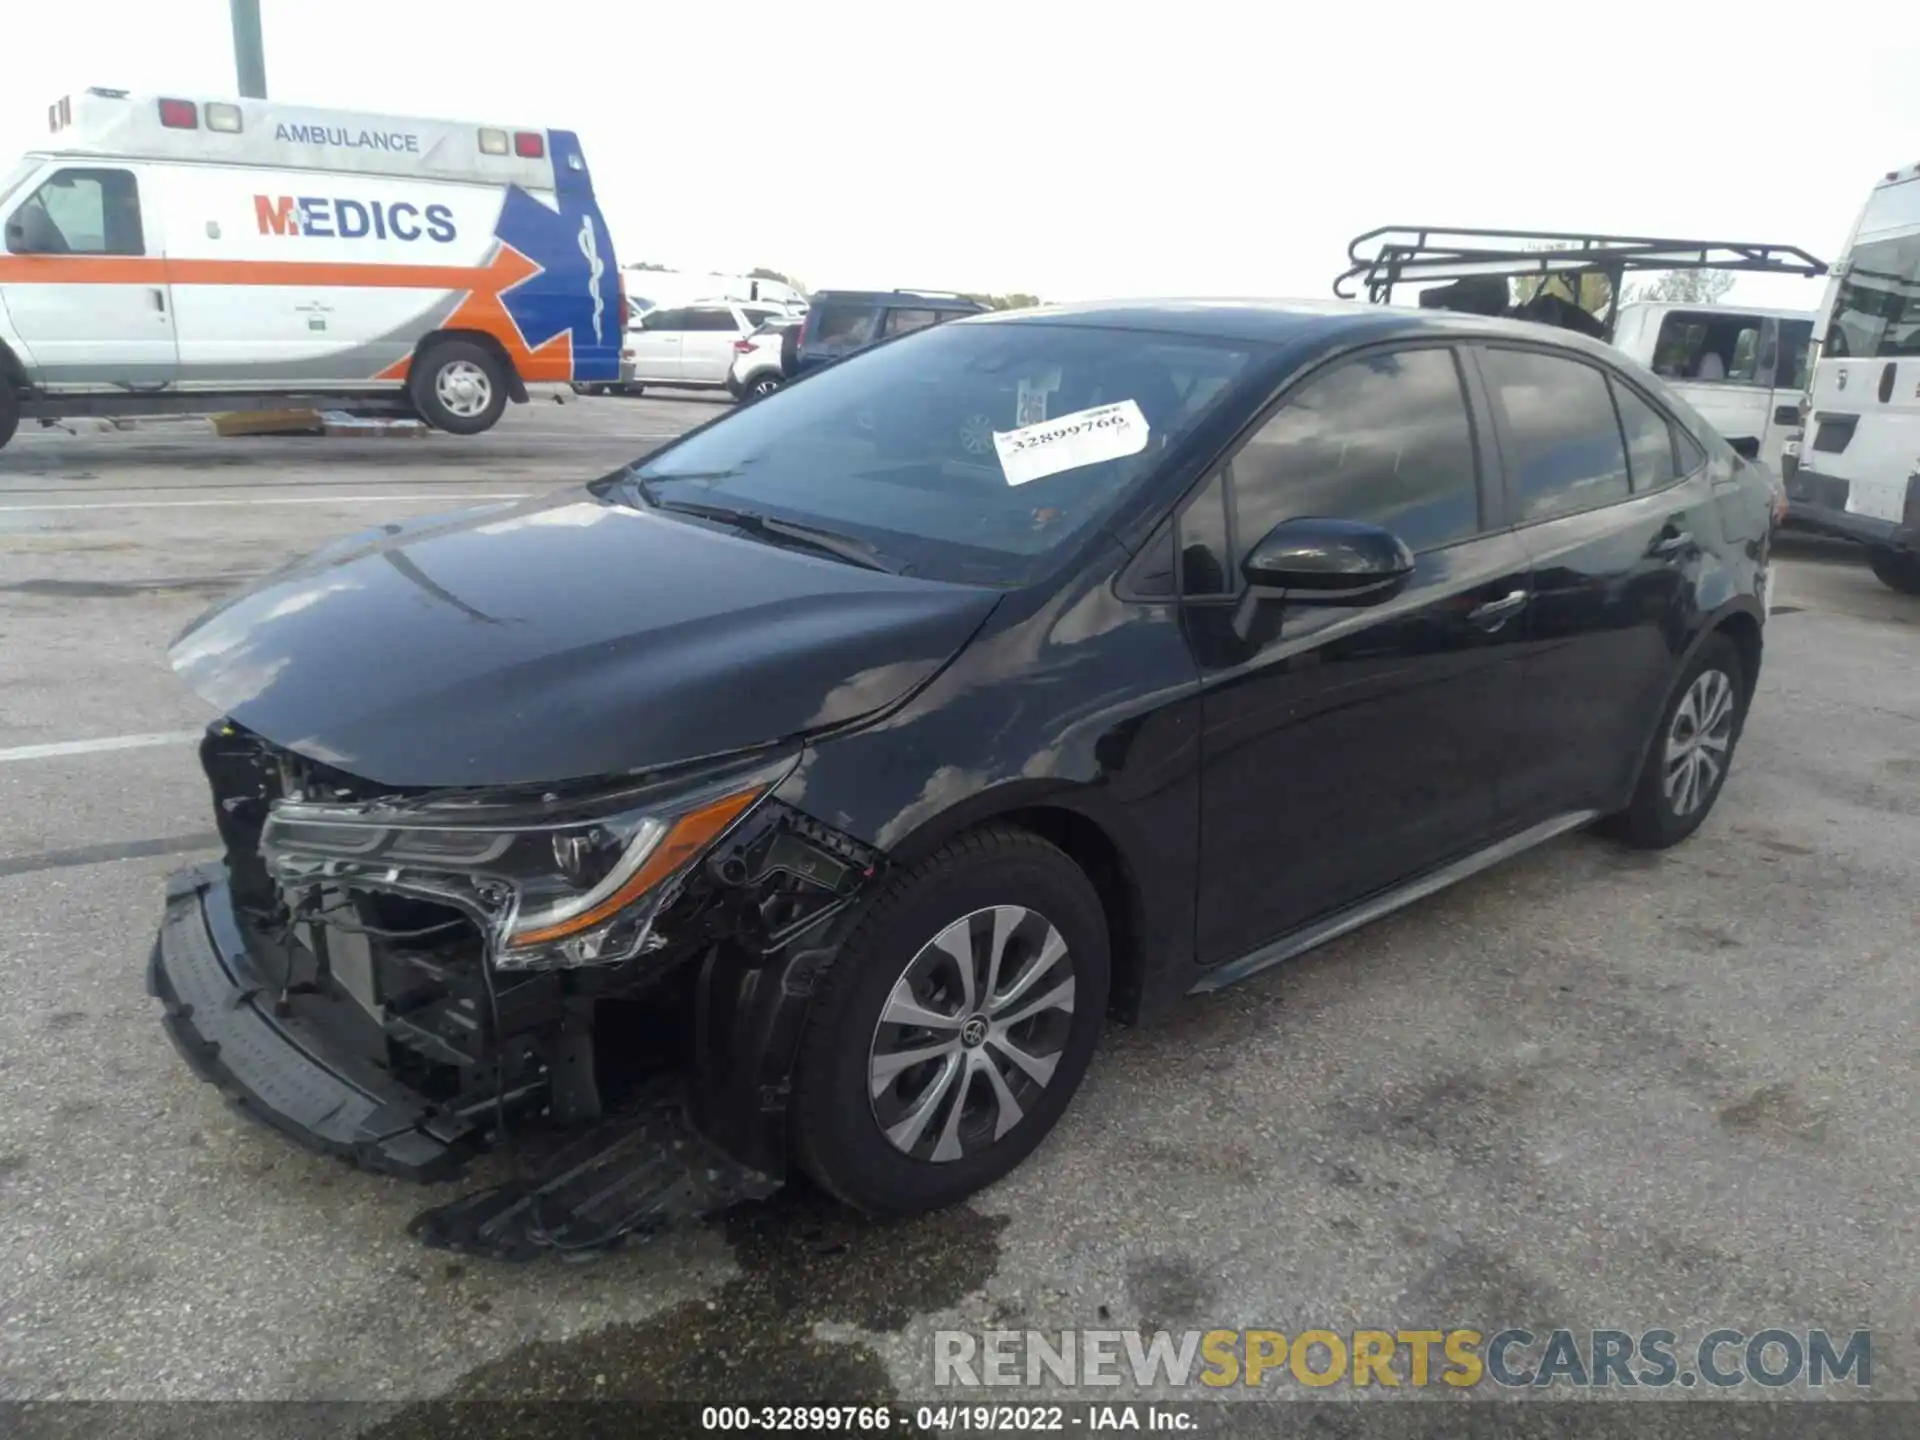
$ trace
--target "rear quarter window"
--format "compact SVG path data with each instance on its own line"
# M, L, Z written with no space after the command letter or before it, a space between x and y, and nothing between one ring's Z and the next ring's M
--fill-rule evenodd
M809 348L820 350L845 350L867 344L873 339L881 308L874 305L830 302L816 309L808 329L807 342Z

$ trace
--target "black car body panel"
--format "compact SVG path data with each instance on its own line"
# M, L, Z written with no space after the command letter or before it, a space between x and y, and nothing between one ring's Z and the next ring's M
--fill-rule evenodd
M383 537L283 573L206 616L177 640L171 659L185 683L236 722L288 749L374 782L407 788L536 784L651 769L834 728L896 701L933 675L966 641L997 602L996 593L887 575L663 517L581 490Z
M1039 833L1080 865L1105 906L1117 1013L1145 1021L1189 991L1240 976L1415 893L1628 803L1669 699L1703 644L1731 637L1750 688L1760 663L1771 514L1767 483L1657 380L1602 344L1518 322L1358 305L1191 302L1074 307L955 321L949 338L979 325L1065 326L1243 342L1254 359L1104 514L1020 583L998 590L888 574L655 510L603 486L346 541L213 612L177 642L175 667L232 720L206 750L217 804L230 806L257 745L267 774L295 754L379 788L528 786L662 769L785 741L798 760L746 822L687 872L661 922L661 945L612 974L566 970L525 979L511 995L520 1082L546 1085L548 1059L580 1044L580 1007L631 995L681 997L699 1130L763 1180L785 1166L790 1078L813 996L859 925L868 894L988 821ZM1294 485L1345 484L1347 447L1407 426L1391 453L1427 459L1443 426L1458 460L1432 510L1395 511L1406 525L1456 524L1416 545L1385 523L1295 498ZM1288 589L1248 560L1277 506L1281 517L1375 526L1363 586ZM1494 350L1570 365L1615 417L1540 453L1516 390L1494 384ZM1595 445L1620 457L1601 488L1534 505L1540 474L1583 474ZM1341 431L1340 378L1407 408L1370 429ZM222 824L239 884L272 781ZM750 424L766 418L890 351L750 407ZM500 1000L464 979L414 1012ZM444 1088L469 1107L489 1076L471 1065ZM1424 410L1399 401L1417 370L1439 386ZM176 963L162 934L156 989ZM374 1046L426 1026L388 1023Z

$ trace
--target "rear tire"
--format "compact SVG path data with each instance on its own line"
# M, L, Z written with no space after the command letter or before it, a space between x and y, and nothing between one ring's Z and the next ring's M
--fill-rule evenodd
M792 1116L795 1157L815 1182L844 1202L874 1215L909 1215L953 1204L1012 1170L1040 1143L1067 1107L1087 1068L1102 1025L1109 987L1109 951L1104 909L1088 877L1063 852L1031 832L994 826L960 836L925 861L883 882L816 993L796 1068Z
M494 352L472 341L453 339L434 344L415 361L410 380L410 392L417 411L428 423L445 432L463 435L479 434L497 423L508 401L506 366Z
M1910 551L1900 551L1884 548L1875 548L1868 553L1873 574L1885 585L1904 595L1920 595L1920 555Z
M20 417L20 404L18 396L4 376L0 374L0 448L4 448L16 432Z
M1601 829L1637 849L1665 849L1689 837L1704 822L1724 785L1743 726L1750 695L1738 649L1727 635L1717 634L1705 642L1669 699L1628 808L1604 819Z

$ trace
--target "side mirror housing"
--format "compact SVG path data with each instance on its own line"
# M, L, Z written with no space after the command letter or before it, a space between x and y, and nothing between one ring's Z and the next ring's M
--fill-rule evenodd
M10 220L5 224L4 237L7 250L13 253L27 253L27 247L25 227L18 220Z
M1346 603L1384 597L1414 571L1415 559L1409 547L1393 533L1376 525L1347 520L1308 517L1281 522L1244 557L1241 569L1249 584L1258 589L1287 591L1292 598L1329 603Z

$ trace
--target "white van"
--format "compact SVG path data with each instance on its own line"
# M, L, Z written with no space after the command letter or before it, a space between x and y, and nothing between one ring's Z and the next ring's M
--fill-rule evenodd
M576 136L569 131L322 111L255 100L209 101L94 89L62 100L49 110L50 139L0 178L0 444L23 417L213 411L270 401L410 411L455 434L487 430L530 383L617 379L626 308L617 261Z
M1813 373L1805 400L1807 429L1785 467L1791 515L1801 524L1866 543L1875 575L1886 585L1905 594L1920 595L1920 165L1887 173L1873 188L1829 284L1816 329Z
M1740 452L1763 461L1778 474L1787 440L1798 431L1800 398L1806 384L1808 351L1815 318L1813 311L1666 302L1629 302L1618 309L1611 343L1659 375Z

